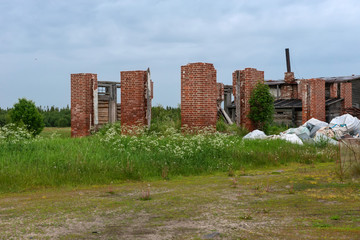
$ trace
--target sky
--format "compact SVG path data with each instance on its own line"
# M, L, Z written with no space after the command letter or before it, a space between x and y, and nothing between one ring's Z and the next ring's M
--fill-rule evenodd
M290 48L291 66L296 78L347 76L360 73L360 0L223 0L56 0L0 0L0 108L10 108L22 97L32 100L38 106L51 106L64 107L70 103L70 73L97 73L99 81L120 81L120 71L131 70L146 70L149 66L154 84L154 94L153 105L171 106L176 107L180 102L180 66L193 62L204 62L213 63L217 71L217 81L226 84L232 84L231 72L249 67L264 71L266 80L283 79L286 69L285 48Z

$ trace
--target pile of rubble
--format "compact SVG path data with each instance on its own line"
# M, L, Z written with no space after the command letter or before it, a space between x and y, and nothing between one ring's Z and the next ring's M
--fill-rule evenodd
M263 132L259 130L255 130L246 135L243 139L283 139L290 142L297 144L302 144L305 142L320 142L325 141L332 144L336 145L338 140L346 138L359 138L360 134L360 120L356 117L349 114L345 114L343 115L332 119L330 123L323 122L314 118L311 119L301 126L297 128L291 128L283 132L278 135L274 135L268 136Z

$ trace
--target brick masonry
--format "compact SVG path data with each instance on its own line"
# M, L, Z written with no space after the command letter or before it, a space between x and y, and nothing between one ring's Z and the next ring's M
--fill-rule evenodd
M224 84L222 83L217 83L217 103L220 107L221 104L224 100Z
M350 82L343 82L345 83L340 83L340 98L342 98L344 99L343 104L343 109L352 107L352 83Z
M280 86L280 98L283 99L297 99L298 97L298 88L297 83L289 84L286 83Z
M285 84L286 83L291 83L295 82L295 79L294 72L285 72L284 77Z
M238 70L233 73L233 89L236 89L236 81L238 73L240 77L240 125L251 131L255 129L255 125L248 117L250 110L250 106L249 101L253 90L259 81L264 83L264 71L259 71L253 68L245 68L245 70ZM233 95L236 96L236 94Z
M147 75L147 71L122 71L121 74L121 121L122 129L131 128L135 126L143 127L147 125L146 113L147 109L146 90Z
M333 83L331 84L330 85L330 98L336 98L340 97L338 95L338 83Z
M306 80L301 80L300 85L301 96L302 102L302 122L304 123L310 119L315 118L322 121L326 121L325 106L325 80L321 79L304 79Z
M94 124L94 90L97 91L97 74L87 73L81 73L77 74L71 74L71 137L81 137L90 135L90 131Z
M216 80L216 71L212 63L191 63L181 67L181 126L189 128L186 130L194 130L201 128L208 127L214 129L216 128L217 114L217 108L218 90Z

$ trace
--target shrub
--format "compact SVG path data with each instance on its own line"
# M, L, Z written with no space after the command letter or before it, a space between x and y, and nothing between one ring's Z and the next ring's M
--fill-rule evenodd
M267 132L269 126L272 121L274 110L274 99L270 92L269 87L263 83L259 82L256 86L252 93L249 101L250 105L250 113L248 116L255 124L257 128Z
M24 125L27 130L31 132L34 136L38 135L43 129L44 127L44 123L42 115L40 114L33 101L23 98L18 100L20 101L16 104L15 103L13 109L9 112L12 123L17 124L15 125L20 126Z

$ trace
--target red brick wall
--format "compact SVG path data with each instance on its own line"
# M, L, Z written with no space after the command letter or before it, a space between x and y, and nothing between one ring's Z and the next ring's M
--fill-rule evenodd
M253 90L259 81L263 83L264 81L264 72L253 68L245 68L245 70L238 70L234 72L233 75L233 89L236 89L236 76L238 71L240 72L240 116L241 116L240 120L240 124L244 127L251 131L255 129L255 126L253 122L247 117L250 112L250 106L249 101Z
M338 98L338 83L333 83L331 84L330 85L330 98Z
M325 80L321 79L305 79L300 82L301 95L302 101L302 122L304 123L310 119L315 118L322 121L326 121L325 106Z
M142 127L147 125L146 115L147 105L147 101L145 97L145 89L147 78L147 71L122 71L121 74L121 121L122 129L131 128L135 126L142 126Z
M181 123L182 127L187 126L191 130L197 130L194 128L200 128L209 127L214 129L216 128L217 112L217 98L218 96L216 78L216 71L212 63L191 63L181 67Z
M217 83L217 92L218 96L217 97L217 101L218 105L222 105L221 104L224 100L224 84L222 83Z
M297 84L284 84L280 85L280 98L283 99L297 99L298 97L298 88Z
M97 90L97 74L85 73L81 73L77 74L71 74L71 137L79 137L86 136L90 135L90 130L94 123L94 115L93 90Z
M350 82L343 82L345 83L340 83L340 98L342 98L344 99L343 104L343 109L352 107L352 83Z

